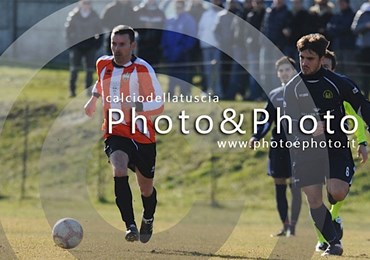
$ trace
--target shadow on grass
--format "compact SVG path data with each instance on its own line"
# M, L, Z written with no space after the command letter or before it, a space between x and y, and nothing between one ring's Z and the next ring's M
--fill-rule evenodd
M244 259L267 260L267 258L255 257L251 257L232 255L223 254L211 253L207 253L195 251L175 250L152 250L151 253L153 254L171 256L179 256L206 257L216 257L224 259Z
M345 257L347 257L351 259L370 259L370 256L368 254L362 253L363 254L355 255L345 255Z

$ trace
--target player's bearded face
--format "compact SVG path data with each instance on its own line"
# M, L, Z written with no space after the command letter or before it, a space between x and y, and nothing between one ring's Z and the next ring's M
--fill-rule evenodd
M120 35L118 34L111 37L111 49L114 57L114 61L119 65L123 65L130 61L132 54L132 52L135 47L135 42L131 42L128 34L126 34Z
M316 73L321 67L321 62L322 58L319 57L318 54L310 50L305 50L299 53L300 60L300 64L301 70L304 75L311 75Z

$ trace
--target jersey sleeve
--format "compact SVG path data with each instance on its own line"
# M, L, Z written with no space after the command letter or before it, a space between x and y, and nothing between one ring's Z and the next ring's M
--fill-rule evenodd
M139 77L139 87L140 95L145 97L148 96L153 96L153 99L147 99L145 102L141 103L142 107L142 111L136 111L140 114L143 114L149 116L157 115L163 112L164 107L163 92L161 86L153 68L149 65L142 65L138 67Z
M348 102L344 102L345 113L347 114L355 117L358 123L358 127L355 133L354 134L358 143L364 142L367 141L366 132L366 127L364 122L360 116L359 116Z
M370 103L362 94L360 90L355 84L355 83L349 80L345 79L343 79L343 84L341 90L344 100L348 102L353 108L355 112L359 115L360 115L367 125L368 127L370 124Z
M268 101L268 102L265 107L265 111L266 109L268 116L269 114L269 118L267 122L261 125L259 125L258 124L256 133L253 134L253 138L254 137L258 140L262 139L269 131L273 123L275 117L274 115L276 114L276 110L274 106L271 101ZM263 112L259 117L259 121L261 121L265 120L266 116Z
M102 84L101 84L103 79L102 79L104 72L104 70L107 65L110 61L109 56L105 55L101 57L96 61L96 70L98 79L97 79L92 90L92 95L96 97L100 97L102 94Z

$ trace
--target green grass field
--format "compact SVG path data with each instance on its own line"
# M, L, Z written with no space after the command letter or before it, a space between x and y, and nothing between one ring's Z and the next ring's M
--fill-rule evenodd
M297 236L277 239L269 236L281 228L275 207L273 183L266 175L267 149L255 151L243 148L235 149L222 149L215 146L216 140L248 140L251 132L251 113L253 108L264 107L264 103L226 102L199 104L167 104L165 113L174 119L174 130L166 135L158 135L156 181L159 202L157 210L154 236L148 244L132 244L125 242L122 222L113 200L113 186L110 167L104 154L100 131L101 114L97 112L93 120L84 116L82 108L87 99L82 87L83 73L79 80L80 95L73 99L68 99L68 71L44 69L35 74L31 69L0 67L2 77L0 102L1 110L0 115L2 126L0 140L1 171L0 180L0 259L321 259L320 254L314 252L315 240L313 227L309 219L307 205L304 201L297 229ZM369 168L369 163L358 168L351 192L341 214L345 226L343 242L345 251L341 259L370 259L370 189ZM186 127L192 129L197 115L206 114L214 117L216 127L223 109L231 107L245 116L243 127L248 133L244 135L223 135L215 130L212 135L198 135L194 131L187 135L181 134L177 116L183 109L191 116ZM64 250L54 245L51 236L51 228L57 220L67 216L79 219L84 229L84 239L76 249ZM134 194L136 217L140 219L141 203L134 177L132 174L130 180ZM24 151L25 127L27 123L29 131L27 152ZM167 81L164 76L159 76L164 87ZM25 153L27 160L23 160Z

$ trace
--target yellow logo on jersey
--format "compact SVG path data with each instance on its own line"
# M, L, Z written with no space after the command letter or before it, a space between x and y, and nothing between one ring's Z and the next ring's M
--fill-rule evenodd
M325 90L323 93L323 97L326 99L332 99L333 98L333 94L332 91L329 90Z

